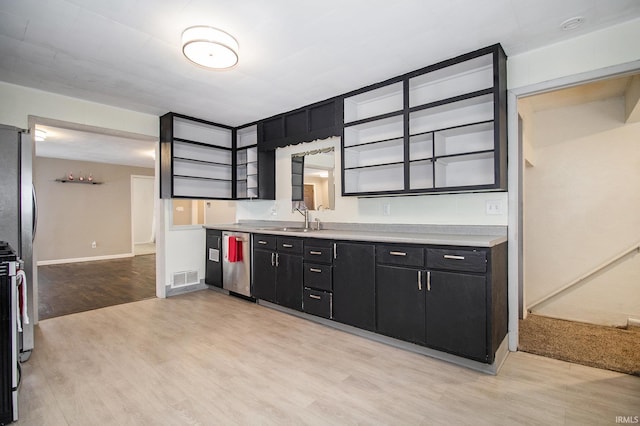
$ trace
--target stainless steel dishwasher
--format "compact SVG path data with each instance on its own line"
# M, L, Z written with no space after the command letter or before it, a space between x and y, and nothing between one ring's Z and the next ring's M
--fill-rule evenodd
M223 274L223 288L231 292L246 296L251 298L250 275L251 265L250 234L246 233L225 231L223 234L223 242L222 246L223 260L222 270Z

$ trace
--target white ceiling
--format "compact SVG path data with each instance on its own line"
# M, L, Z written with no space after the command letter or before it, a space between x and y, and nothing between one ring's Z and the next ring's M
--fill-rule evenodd
M338 95L499 41L509 56L631 19L640 18L640 1L636 0L331 0L316 1L297 0L4 0L0 4L0 80L11 83L156 115L173 111L233 126L240 125ZM229 71L211 71L193 65L181 55L180 34L187 27L201 24L218 27L233 34L241 44L239 65ZM561 31L560 23L577 15L584 17L585 25L573 31Z

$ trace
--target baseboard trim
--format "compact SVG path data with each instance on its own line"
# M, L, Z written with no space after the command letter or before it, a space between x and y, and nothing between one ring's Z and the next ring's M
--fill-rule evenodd
M61 264L86 262L104 260L112 260L126 258L134 257L134 253L125 253L121 254L99 256L79 258L59 259L37 261L37 266L43 266Z

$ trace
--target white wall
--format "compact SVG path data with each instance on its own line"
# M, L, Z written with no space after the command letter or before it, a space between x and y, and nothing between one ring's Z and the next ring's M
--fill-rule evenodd
M640 56L640 27L640 19L636 19L601 30L592 32L572 39L508 57L507 63L508 71L508 89L515 89L564 78L571 76L639 60Z
M340 138L329 139L280 148L276 152L276 201L256 200L238 201L237 206L237 220L270 220L299 221L303 220L299 213L291 211L291 154L304 151L334 146L336 157L336 208L332 211L311 212L311 218L318 218L324 222L365 223L433 224L480 225L507 225L507 194L503 192L468 194L450 194L373 198L341 197L340 154ZM499 215L486 215L486 204L487 200L499 200L503 207L503 213ZM390 204L390 215L386 217L383 213L383 204Z
M154 177L132 176L132 212L133 244L153 242L155 238L154 233L154 192L155 182Z
M0 81L0 124L10 125L25 129L29 127L28 116L35 116L92 126L134 133L155 137L159 136L159 118L156 116L87 101L6 83Z
M544 110L529 115L528 121L533 127L533 147L536 159L535 166L526 168L524 178L524 213L526 217L524 231L525 285L529 301L534 302L560 288L640 241L640 123L625 124L624 97L618 97L575 106ZM592 280L582 288L563 296L563 303L554 303L553 309L544 309L537 312L584 320L589 319L588 310L593 312L595 321L602 318L606 324L621 315L620 323L626 323L627 316L640 316L640 287L632 285L640 281L640 270L637 264L626 264ZM606 315L605 303L611 312ZM582 311L585 315L576 317Z

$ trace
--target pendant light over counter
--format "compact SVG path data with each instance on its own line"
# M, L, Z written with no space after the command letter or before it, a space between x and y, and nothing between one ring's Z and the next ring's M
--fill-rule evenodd
M182 50L185 57L195 64L206 68L222 70L234 67L238 62L238 52L239 46L237 41L234 37L222 30L208 26L193 26L184 30L182 34Z

